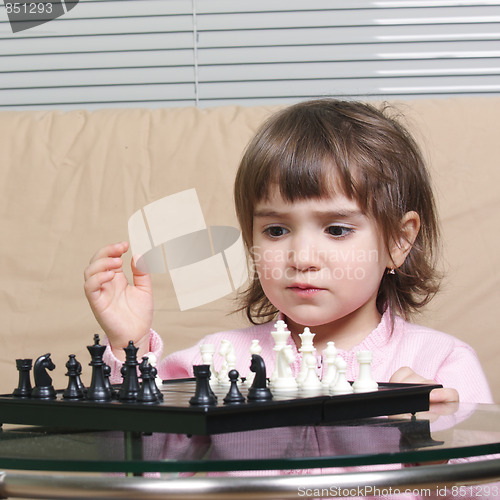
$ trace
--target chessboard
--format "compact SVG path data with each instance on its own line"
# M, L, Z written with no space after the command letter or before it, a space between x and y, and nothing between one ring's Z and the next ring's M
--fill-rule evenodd
M429 407L429 392L438 385L380 383L378 390L366 393L331 395L327 389L314 395L310 393L274 393L271 400L226 405L223 401L228 387L215 388L214 392L218 403L208 406L197 406L189 403L196 390L196 379L167 380L161 385L162 401L151 403L114 400L106 402L64 399L60 390L53 399L21 398L8 394L0 395L0 422L5 423L62 427L85 430L117 430L149 433L154 432L207 435L267 428L300 425L316 425L363 418L426 411ZM245 397L248 391L242 383L239 390Z

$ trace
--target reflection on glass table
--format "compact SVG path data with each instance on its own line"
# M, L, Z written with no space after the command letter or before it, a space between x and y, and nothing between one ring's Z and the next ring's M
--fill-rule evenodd
M307 468L326 481L362 481L361 473L341 468L357 466L373 466L377 469L387 468L385 484L390 484L399 473L399 483L421 484L426 473L430 481L438 483L488 481L500 479L500 459L481 456L500 454L500 405L445 404L431 407L431 411L412 416L405 415L348 421L329 425L284 427L204 436L160 433L146 434L116 431L75 431L42 427L5 425L0 435L0 468L22 470L123 473L123 475L100 478L96 488L124 488L128 480L148 482L150 488L169 486L170 497L183 496L189 488L173 493L179 481L197 488L203 483L205 489L197 493L215 494L220 499L228 479L235 488L239 476L245 476L246 491L252 487L248 480L257 479L258 488L255 492L255 499L267 487L267 497L272 498L271 491L277 486L280 498L298 496L295 482L287 491L282 479L305 478L301 473ZM444 461L465 457L474 457L461 470L450 464L420 467L409 467L398 465ZM4 494L14 495L12 489L8 492L10 472L3 479ZM150 477L122 477L127 474L141 475L145 473ZM363 481L376 480L366 472ZM193 473L207 473L197 477L191 477ZM272 478L270 471L277 471Z

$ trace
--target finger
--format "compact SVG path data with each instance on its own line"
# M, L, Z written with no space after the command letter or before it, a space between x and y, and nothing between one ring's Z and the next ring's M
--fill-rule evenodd
M430 392L429 399L430 403L437 403L458 402L459 400L459 394L455 389L451 388L438 388L434 389Z
M112 280L116 273L111 270L97 273L93 275L85 281L84 288L85 294L88 299L92 298L97 292L100 292L104 284Z
M401 383L410 382L416 375L414 371L410 368L406 366L399 368L391 377L389 381L391 383Z
M136 264L139 258L136 255L132 260L131 265L133 276L133 282L135 286L143 288L151 288L151 277L149 273L139 270Z
M118 243L107 245L96 252L90 260L90 263L103 258L110 257L120 257L127 251L129 247L129 243L127 241L123 241Z
M86 281L95 274L100 273L111 270L114 271L118 271L123 267L123 260L119 257L105 257L94 261L90 263L84 271L84 277Z

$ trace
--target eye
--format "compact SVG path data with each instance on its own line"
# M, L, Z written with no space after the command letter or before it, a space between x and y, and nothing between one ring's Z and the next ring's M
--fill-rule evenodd
M288 230L283 227L279 226L272 226L265 229L264 232L265 233L272 238L277 238L282 236L288 232Z
M340 238L346 236L353 231L353 229L348 227L336 225L332 225L327 228L327 233L336 238Z

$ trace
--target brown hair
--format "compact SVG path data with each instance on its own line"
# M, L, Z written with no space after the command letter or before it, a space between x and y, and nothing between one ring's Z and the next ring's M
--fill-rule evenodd
M366 103L328 99L321 99L301 103L288 107L272 116L259 130L248 146L240 164L236 177L234 191L236 210L247 252L251 253L254 209L256 204L269 196L270 186L278 187L283 198L291 201L332 196L332 185L339 189L348 197L357 201L363 212L374 219L381 231L387 248L390 242L401 239L400 221L405 213L415 210L420 216L421 228L406 260L396 271L396 275L384 275L378 292L377 305L380 313L386 307L405 317L427 303L437 291L439 282L435 267L434 251L438 238L438 227L434 199L427 170L418 146L404 127L388 114L388 106L380 110ZM242 307L252 323L269 321L277 312L265 295L255 273L248 288L241 296Z

